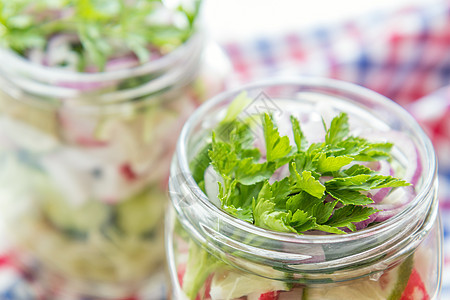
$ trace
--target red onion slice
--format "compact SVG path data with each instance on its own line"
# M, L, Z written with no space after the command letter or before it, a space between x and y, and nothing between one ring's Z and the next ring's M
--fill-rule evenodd
M371 191L368 195L368 197L372 199L375 203L379 203L383 201L385 197L389 194L392 189L393 188L388 187L387 188L383 188L371 190Z
M366 139L373 141L386 141L390 142L394 144L394 149L392 150L398 149L403 157L407 160L404 164L405 169L405 173L402 179L412 184L413 185L417 184L419 178L422 171L422 165L421 161L420 156L414 143L406 134L398 131L390 131L386 132L375 132L363 135Z
M385 221L390 218L397 214L403 210L405 206L413 200L415 196L415 192L413 186L404 187L396 188L383 199L380 203L376 203L371 205L370 206L380 210L377 215L374 221L379 222Z

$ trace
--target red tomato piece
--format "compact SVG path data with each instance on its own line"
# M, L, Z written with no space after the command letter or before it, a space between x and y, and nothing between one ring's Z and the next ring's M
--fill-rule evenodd
M76 138L76 143L77 143L82 146L87 147L103 147L109 144L106 142L97 140L93 138L80 136L82 137L80 137Z
M138 178L137 177L136 173L134 172L129 164L124 164L120 167L120 171L123 176L129 181L133 181Z
M181 264L178 266L177 273L178 281L181 288L183 285L183 278L186 271L186 266L185 264Z
M279 295L279 291L271 291L273 292L268 292L260 295L259 300L277 300Z
M206 281L205 283L205 287L204 298L202 299L209 299L211 298L210 294L211 286L213 275L210 275Z
M416 269L413 269L412 271L406 287L402 294L400 300L429 300L430 298L427 292L424 284L419 274Z

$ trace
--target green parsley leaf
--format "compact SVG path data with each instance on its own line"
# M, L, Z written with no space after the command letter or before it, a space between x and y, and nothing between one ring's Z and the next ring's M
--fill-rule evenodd
M318 180L313 177L311 172L309 171L303 171L300 175L295 169L295 163L292 163L293 167L295 171L295 176L297 176L293 179L295 183L293 187L294 192L295 191L304 191L315 197L320 198L324 195L325 190L325 186Z
M192 174L195 181L198 182L202 181L204 178L204 174L211 162L211 160L208 154L212 150L212 146L213 145L209 144L203 147L198 153L194 159L190 163L190 169L192 170Z
M298 152L306 150L307 142L306 138L301 130L299 121L295 117L291 115L290 119L291 121L294 136L294 140L297 147L297 150Z
M266 162L264 163L254 163L252 158L246 158L239 161L238 164L237 169L235 174L237 181L245 185L249 185L257 183L270 178L273 173L275 164L270 164Z
M310 215L315 215L314 212L314 207L318 204L322 203L323 201L319 198L312 196L309 193L302 191L301 192L292 196L291 196L285 200L286 202L286 208L292 212L299 210L306 212Z
M335 117L332 121L330 127L327 131L326 134L325 139L325 143L328 144L332 145L344 139L349 133L348 117L346 113L342 113Z
M246 185L240 184L236 180L229 182L225 181L225 186L222 186L219 182L219 198L222 204L222 209L235 216L245 221L252 223L253 221L252 200L258 196L262 188L263 184L262 182L250 185Z
M296 232L302 232L313 229L316 227L316 219L308 213L299 209L295 211L295 212L290 219L290 227L294 228Z
M353 205L348 205L343 207L336 209L331 217L325 224L326 225L334 227L346 227L353 231L356 229L352 223L360 222L368 219L370 215L378 211L372 207L365 207Z
M217 126L214 131L216 135L220 140L224 141L228 141L231 139L243 145L244 149L247 144L250 136L250 143L254 140L250 129L250 125L245 122L245 118L239 119L239 116L244 110L253 101L247 96L246 92L241 92L230 104L224 118Z
M217 172L224 177L229 177L236 166L237 166L238 162L237 154L236 153L231 145L227 143L217 141L215 136L213 133L212 140L213 140L212 145L212 149L208 153L211 160L211 163Z
M291 147L289 139L287 136L280 137L280 135L270 116L265 112L263 122L264 133L266 148L267 161L274 162L279 159L285 158L291 151Z
M334 157L336 156L326 156L326 153L321 153L318 158L317 167L317 171L321 173L335 172L340 170L343 167L347 165L354 160L354 158L346 156L340 156Z
M336 227L331 226L327 225L316 225L315 229L318 230L329 233L338 234L346 234L346 232L341 230Z
M335 178L331 179L325 183L327 189L343 189L350 190L367 191L371 189L375 189L387 187L395 187L406 186L411 185L402 180L397 179L391 176L361 174L357 175L348 177Z
M254 225L263 228L273 230L280 232L296 232L292 227L287 224L290 218L290 213L286 212L276 211L274 209L276 204L271 201L263 198L253 202Z
M314 205L312 213L316 218L316 222L319 224L323 224L328 221L328 220L332 214L337 203L337 201L332 201L334 202L324 202L318 203Z
M374 201L370 198L363 194L358 191L353 190L349 189L335 189L327 188L327 193L345 205L365 205L373 203Z
M342 171L342 177L348 177L357 175L368 174L373 174L374 172L369 168L363 165L356 164L354 165L353 165L349 168L345 170Z
M386 160L390 159L390 151L393 145L394 144L388 143L369 143L371 144L367 144L367 147L362 149L359 154L355 156L355 159L361 161L371 161Z
M289 177L286 177L279 181L276 181L270 186L272 194L273 198L281 201L285 204L287 196L292 193L291 187L289 181Z
M304 171L309 171L315 175L315 177L319 177L319 175L316 171L317 165L318 155L317 151L311 150L306 151L308 152L301 152L293 157L293 162L296 164L290 164L289 166L291 174L295 176L294 167L296 172L300 173Z
M251 98L248 97L246 92L244 91L243 91L231 102L229 106L225 116L221 122L219 123L222 124L227 124L235 121L238 117L241 112L252 102Z

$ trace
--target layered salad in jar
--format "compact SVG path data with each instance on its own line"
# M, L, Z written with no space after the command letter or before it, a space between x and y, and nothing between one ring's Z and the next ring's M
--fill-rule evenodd
M348 106L333 105L331 101L305 92L298 95L298 99L308 99L303 107L296 101L276 99L274 107L283 109L281 113L262 102L258 104L243 93L226 105L228 109L217 112L217 119L209 117L192 128L203 126L204 130L196 136L192 152L187 155L192 176L197 186L191 190L199 189L211 203L236 221L235 227L227 231L228 223L218 220L207 222L207 213L198 219L199 227L182 211L197 210L195 200L172 190L173 199L186 197L175 204L176 215L169 217L168 258L172 278L174 299L238 300L347 299L402 299L419 300L430 299L435 292L433 277L438 271L431 271L433 262L439 254L433 243L418 248L393 264L384 261L389 255L378 257L377 261L344 268L345 260L341 260L343 271L324 274L320 269L339 255L341 250L318 240L333 235L355 237L355 233L368 231L387 222L403 210L416 196L422 170L422 164L414 144L407 134L387 128L364 113L347 113ZM295 237L317 237L317 244L311 238L306 246L298 245L288 249L285 243L280 242L281 251L286 251L286 257L281 256L277 262L276 242L254 238L252 229L240 230L249 224L265 231L272 239L278 233L287 240L286 234ZM356 255L375 248L378 243L375 238L373 245L361 245L361 249L356 249ZM295 256L290 265L282 260L296 251L307 256ZM295 270L296 258L302 268L311 264L311 268ZM355 250L349 246L347 251L353 255ZM174 179L175 184L184 183ZM361 271L366 267L372 271Z
M161 1L139 0L126 1L76 0L25 0L21 1L3 1L0 5L0 89L0 217L13 245L34 257L45 268L65 278L91 282L122 283L131 288L137 280L146 277L160 267L163 257L162 229L169 164L177 135L185 119L206 96L223 87L218 83L207 84L205 74L201 74L202 43L196 26L200 1Z

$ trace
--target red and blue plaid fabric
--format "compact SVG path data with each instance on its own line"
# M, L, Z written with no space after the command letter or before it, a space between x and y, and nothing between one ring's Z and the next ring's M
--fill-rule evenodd
M443 286L441 299L450 299L450 1L430 0L426 6L407 8L394 13L374 14L336 26L319 27L311 30L273 37L256 39L250 41L223 45L230 57L234 68L233 82L239 84L276 75L315 75L335 78L356 83L378 92L396 101L412 113L433 141L439 160L440 196L441 212L444 230L444 249L445 263L443 273ZM0 257L0 300L21 300L48 299L44 296L37 296L32 293L33 278L13 265L6 254ZM128 300L138 300L163 299L163 291L160 296L140 294ZM64 300L80 299L67 295Z

